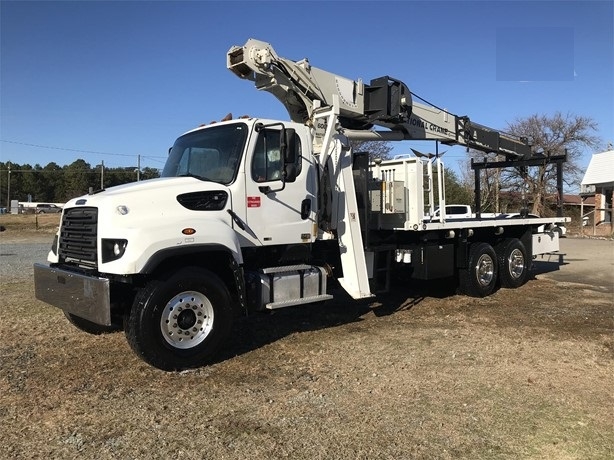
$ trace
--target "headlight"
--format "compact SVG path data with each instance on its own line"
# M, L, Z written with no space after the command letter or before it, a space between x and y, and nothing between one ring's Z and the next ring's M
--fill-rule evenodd
M123 239L102 239L101 244L102 263L110 262L116 260L120 258L124 255L127 245L127 240Z

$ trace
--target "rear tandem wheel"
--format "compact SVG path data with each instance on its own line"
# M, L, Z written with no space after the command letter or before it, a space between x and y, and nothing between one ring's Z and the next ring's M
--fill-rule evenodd
M497 257L500 271L499 276L499 281L502 288L516 288L521 286L527 281L529 266L526 249L523 243L518 238L509 238L500 242L496 247Z
M468 268L459 270L459 293L474 297L485 297L491 294L495 289L497 285L498 271L497 257L495 251L490 244L482 242L472 243L469 249L468 264Z

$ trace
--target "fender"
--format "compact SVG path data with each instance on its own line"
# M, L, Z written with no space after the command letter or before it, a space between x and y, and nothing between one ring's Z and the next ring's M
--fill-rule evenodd
M180 260L187 257L196 257L207 254L209 255L200 265L205 266L218 275L226 282L231 291L236 293L237 304L232 306L236 314L247 315L245 282L243 269L229 248L223 245L215 243L206 243L162 249L153 254L148 261L143 267L140 273L144 275L152 274L161 264L171 259Z
M228 252L237 265L243 265L243 256L237 235L233 228L223 221L215 219L203 219L195 226L194 221L173 223L164 230L158 226L157 235L167 234L166 238L153 240L151 245L146 246L138 251L139 257L135 262L133 273L139 273L146 274L152 271L161 259L176 255L184 255L196 252L203 248L210 251L212 250ZM188 237L180 234L180 229L188 226L192 227L197 231L192 235ZM147 235L134 235L140 238L142 243L146 243ZM181 235L178 237L167 235ZM150 228L148 234L152 233Z
M201 253L210 253L215 252L222 253L226 253L233 262L233 266L238 266L239 265L234 257L232 257L232 252L226 247L220 244L211 243L209 244L196 244L188 246L183 246L163 249L153 254L139 272L139 274L145 275L152 274L160 264L169 259L179 257L184 257L194 255Z

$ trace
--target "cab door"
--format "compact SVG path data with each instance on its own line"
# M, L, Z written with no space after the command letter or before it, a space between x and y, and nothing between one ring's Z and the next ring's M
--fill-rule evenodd
M290 164L284 164L284 160L281 156L280 142L282 130L278 128L262 128L256 134L255 142L251 143L251 155L247 154L245 164L246 194L245 198L247 231L247 237L256 245L274 245L313 242L315 227L315 179L311 159L308 153L308 145L302 145L300 137L295 133L295 140L287 145L294 150L289 154L295 160ZM289 173L285 181L283 177L284 170Z

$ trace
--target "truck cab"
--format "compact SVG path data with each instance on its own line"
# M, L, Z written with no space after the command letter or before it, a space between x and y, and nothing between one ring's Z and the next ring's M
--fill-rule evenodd
M198 212L217 206L232 218L229 223L235 233L241 247L246 248L311 243L315 237L313 231L316 187L315 176L312 171L313 160L308 147L310 143L309 134L304 126L256 119L241 119L214 124L191 131L178 138L171 150L169 158L162 173L162 178L190 177L200 182L200 191L181 196L182 204L190 211ZM223 188L217 192L207 192L209 184L217 184Z
M225 121L191 130L178 138L171 149L160 178L96 191L69 201L64 207L62 224L48 257L50 266L35 265L36 293L38 298L62 308L71 322L82 330L99 332L124 327L132 346L151 363L162 368L185 367L188 362L200 362L213 351L217 337L225 335L232 317L254 311L328 300L326 269L312 265L312 246L318 234L316 222L318 173L311 151L310 131L304 125L253 118ZM163 327L161 334L151 334L151 322L142 317L130 319L134 304L146 305L145 310L160 313L172 327ZM218 318L220 326L199 328L201 318ZM193 314L185 314L185 303L192 306ZM177 360L176 349L183 350L184 359ZM153 337L144 343L142 334Z

